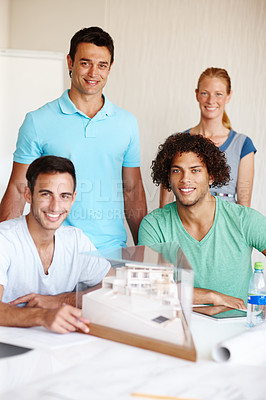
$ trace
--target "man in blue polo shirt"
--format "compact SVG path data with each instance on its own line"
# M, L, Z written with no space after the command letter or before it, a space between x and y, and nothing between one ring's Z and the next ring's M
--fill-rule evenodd
M102 93L113 63L114 49L112 38L99 27L92 27L79 30L71 40L70 51L67 57L69 72L71 79L71 88L63 93L60 98L46 104L38 110L28 113L20 129L14 157L13 169L10 181L0 207L0 221L19 216L23 211L25 202L23 194L26 183L25 174L29 164L41 155L56 155L71 159L75 166L77 177L78 197L65 223L81 228L89 237L97 248L125 246L127 238L124 222L124 213L136 244L139 224L147 212L145 196L140 171L139 136L137 122L133 115L110 102Z

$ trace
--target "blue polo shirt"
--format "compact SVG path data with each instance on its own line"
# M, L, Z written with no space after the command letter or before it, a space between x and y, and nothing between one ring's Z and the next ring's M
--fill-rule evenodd
M113 104L104 96L104 107L91 119L77 108L70 99L66 90L61 97L26 115L25 119L19 131L16 149L14 153L14 162L29 164L35 159L43 155L54 155L69 158L75 166L77 178L77 197L65 224L75 226L83 230L97 248L125 246L127 238L124 222L124 209L122 177L122 167L140 167L139 134L136 118L130 113Z

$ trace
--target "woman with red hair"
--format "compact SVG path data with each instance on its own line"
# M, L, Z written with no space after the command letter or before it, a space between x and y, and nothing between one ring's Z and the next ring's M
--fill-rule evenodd
M201 115L199 124L185 132L192 135L199 134L210 139L220 150L225 152L228 164L231 168L229 184L220 188L212 188L211 193L225 200L231 201L250 207L254 174L254 156L256 149L248 136L238 133L233 130L229 119L225 111L225 107L230 101L232 94L230 77L225 69L212 67L206 69L199 77L196 93L196 98L199 104ZM161 187L160 200L160 207L174 200L172 193Z

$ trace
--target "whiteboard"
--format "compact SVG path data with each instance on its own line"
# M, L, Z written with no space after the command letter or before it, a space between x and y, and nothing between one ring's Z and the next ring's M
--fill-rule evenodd
M33 110L58 97L62 94L64 86L63 82L64 72L64 57L63 53L32 51L8 49L0 49L0 172L0 200L6 189L12 168L13 157L19 128L23 121L26 113Z

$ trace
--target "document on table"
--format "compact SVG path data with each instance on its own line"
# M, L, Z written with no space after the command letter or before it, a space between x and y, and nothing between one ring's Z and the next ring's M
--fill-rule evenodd
M229 361L230 363L250 365L266 365L266 322L253 328L248 328L242 333L224 341L215 346L212 352L212 356L214 360L220 362Z
M7 393L1 393L1 400L62 399L66 400L87 399L100 400L104 399L113 400L136 400L132 393L154 394L158 397L165 398L175 398L205 400L260 400L265 399L266 383L265 377L266 367L252 367L210 362L191 362L128 346L124 346L119 350L120 345L110 342L103 350L100 346L97 352L91 353L87 352L85 360L59 372L44 379L42 378L25 386L14 389Z
M33 349L54 349L62 347L76 345L93 341L97 339L97 338L90 335L75 332L64 334L59 334L51 332L42 327L26 328L4 327L0 327L0 342L20 346L27 347Z

